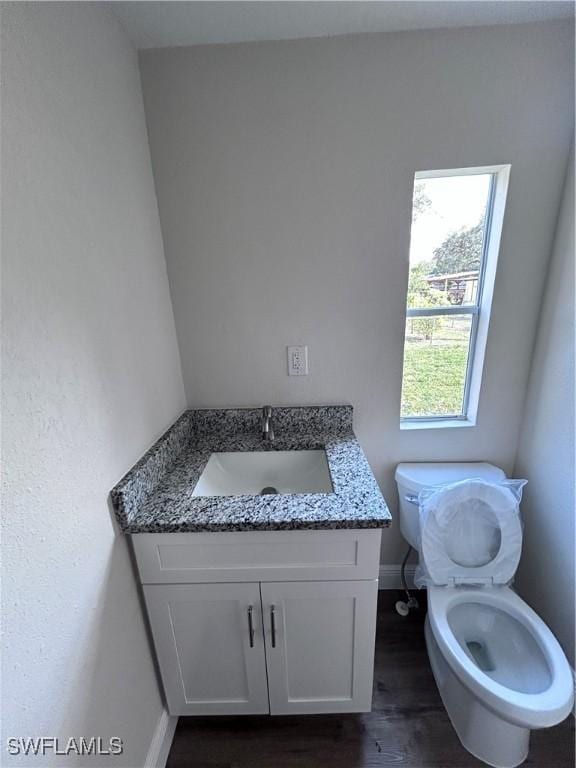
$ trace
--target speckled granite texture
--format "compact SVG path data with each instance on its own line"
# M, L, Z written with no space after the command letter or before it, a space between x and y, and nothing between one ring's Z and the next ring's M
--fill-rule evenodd
M260 438L261 409L215 409L186 411L112 490L111 496L119 524L125 533L358 528L380 528L390 525L391 516L366 459L352 431L352 406L322 406L318 407L280 407L274 409L273 418L276 440L271 445ZM325 448L334 491L330 493L193 497L192 492L211 454L220 451L298 450Z

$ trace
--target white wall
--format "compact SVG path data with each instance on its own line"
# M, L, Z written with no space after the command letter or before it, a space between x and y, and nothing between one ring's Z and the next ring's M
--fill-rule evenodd
M142 766L163 707L124 537L115 533L108 505L109 489L185 407L185 401L148 150L136 55L109 11L87 3L21 3L4 5L2 17L3 87L4 424L3 660L3 736L118 736L124 740L125 752L121 758L37 758L34 764ZM2 740L3 766L9 762Z
M575 378L574 351L574 277L575 244L574 225L574 152L571 153L544 299L542 306L515 471L516 476L528 478L522 507L525 526L523 558L517 581L521 593L550 626L562 644L573 666L575 662L574 656L575 594L574 582L575 564L575 499L574 478L575 456L574 384Z
M461 30L443 30L299 41L168 49L142 52L140 60L153 166L188 401L190 406L216 406L350 402L356 407L355 429L388 500L396 510L393 469L398 460L491 460L508 471L512 469L547 257L550 249L572 129L573 99L573 25L564 22ZM399 430L402 355L413 175L416 170L507 163L513 164L477 427L404 433ZM308 378L287 378L284 346L288 344L309 344L311 373ZM397 563L402 553L397 525L384 535L383 561Z

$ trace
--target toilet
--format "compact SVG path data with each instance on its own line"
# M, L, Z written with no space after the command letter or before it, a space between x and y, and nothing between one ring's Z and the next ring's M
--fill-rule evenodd
M419 572L428 589L428 611L425 624L425 636L431 667L446 710L463 746L476 757L495 768L514 768L528 757L530 729L552 726L562 721L572 710L574 686L572 672L561 647L546 624L510 587L519 562L522 544L522 526L514 496L501 469L485 463L406 463L397 466L396 477L399 492L401 531L411 546L419 551ZM425 498L420 512L418 497L423 490Z

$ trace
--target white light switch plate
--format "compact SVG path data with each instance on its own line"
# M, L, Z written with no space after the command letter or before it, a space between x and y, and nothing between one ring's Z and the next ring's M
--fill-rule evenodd
M308 375L308 346L287 346L287 354L288 376L299 376Z

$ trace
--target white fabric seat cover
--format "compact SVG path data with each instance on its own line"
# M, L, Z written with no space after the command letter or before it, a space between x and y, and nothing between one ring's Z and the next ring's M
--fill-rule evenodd
M419 587L428 584L442 585L475 584L485 585L510 583L515 575L521 555L522 531L519 509L522 488L526 481L508 480L496 484L479 479L471 479L449 485L422 491L419 495L421 546L420 564L416 574L416 582Z

